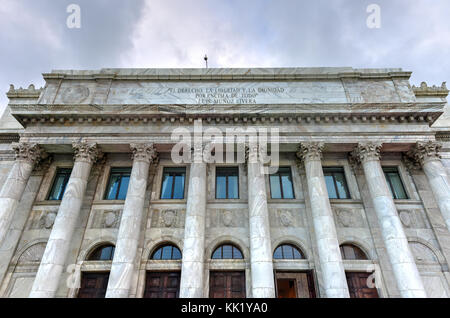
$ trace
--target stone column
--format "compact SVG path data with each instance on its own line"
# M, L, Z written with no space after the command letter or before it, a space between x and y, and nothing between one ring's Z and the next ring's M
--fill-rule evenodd
M16 159L12 168L6 180L1 189L0 196L0 245L2 244L13 220L14 213L18 204L21 199L30 176L36 164L43 158L47 156L45 152L36 144L22 143L17 143L12 146L13 150L15 151Z
M274 298L275 294L273 260L270 232L269 216L265 178L262 161L258 159L259 146L255 145L251 145L247 148L248 190L249 222L250 250L251 278L252 284L252 298Z
M415 164L420 165L423 169L431 187L434 196L447 226L450 232L450 180L447 174L446 169L441 162L439 153L442 147L441 143L430 141L428 142L418 142L412 150L406 155L413 160Z
M319 258L319 262L323 277L324 288L327 298L348 298L349 294L347 282L341 255L339 245L335 224L323 173L321 162L322 156L322 152L324 145L321 143L311 142L313 143L302 143L298 152L297 157L304 162L313 222Z
M180 287L180 298L204 298L204 258L206 202L206 195L207 191L206 182L206 163L203 162L202 155L203 148L201 144L195 145L194 154L194 159L191 164L190 171L185 224L183 249L181 278Z
M43 256L29 297L32 298L50 298L54 297L57 291L62 272L63 272L73 233L78 221L81 208L92 166L101 155L101 152L95 143L91 144L85 143L75 143L73 146L75 153L74 159L75 163L62 200Z
M412 254L403 228L383 171L381 166L380 159L381 143L359 143L352 154L353 159L358 163L362 164L367 184L381 230L381 233L401 296L407 298L422 298L427 297L424 287Z
M137 253L141 234L142 220L144 209L146 191L150 164L156 160L157 154L152 144L130 144L133 154L133 165L128 189L120 224L118 236L107 289L106 298L127 298L129 295L134 275L138 269L139 261Z

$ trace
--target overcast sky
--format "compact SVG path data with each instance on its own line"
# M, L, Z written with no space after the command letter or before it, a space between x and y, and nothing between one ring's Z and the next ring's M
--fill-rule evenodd
M5 94L11 84L26 87L32 82L38 87L44 85L41 74L56 69L97 69L105 67L204 67L203 55L208 54L210 67L282 67L347 66L363 68L400 67L413 72L411 82L416 85L423 81L438 85L450 79L450 0L205 0L0 0L0 109L8 103ZM81 29L67 28L67 6L77 3L81 9ZM381 29L368 28L366 21L369 15L366 11L369 4L378 4L381 9Z

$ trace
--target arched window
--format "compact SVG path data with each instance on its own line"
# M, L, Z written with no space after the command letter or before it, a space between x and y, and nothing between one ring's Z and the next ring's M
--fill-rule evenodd
M211 258L214 259L243 259L243 255L239 248L233 245L229 244L224 244L226 245L222 245L216 249L213 253Z
M275 259L303 259L305 258L302 252L296 246L289 244L285 244L278 246L275 250L273 257Z
M182 256L180 249L173 245L169 244L161 246L154 251L151 257L152 260L179 260L183 257Z
M368 259L365 253L358 247L354 245L350 244L341 244L340 249L341 255L344 260L366 260Z
M102 245L94 250L94 251L89 254L88 260L93 261L104 261L113 260L115 248L113 245Z

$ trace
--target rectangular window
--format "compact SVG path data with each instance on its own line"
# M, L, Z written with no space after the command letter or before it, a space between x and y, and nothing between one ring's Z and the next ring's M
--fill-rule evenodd
M274 199L294 199L294 195L292 178L291 169L290 167L280 167L277 173L270 175L269 180L270 180L271 198Z
M71 174L72 169L65 169L59 168L61 169L57 169L56 175L50 192L48 198L48 200L53 200L55 201L62 200L65 190Z
M184 194L185 178L186 170L183 166L183 168L164 168L163 173L163 178L161 192L161 199L184 199Z
M112 168L110 173L110 177L105 197L106 200L125 200L126 198L131 172L131 168Z
M239 171L238 167L217 167L216 170L216 199L239 199Z
M350 199L350 196L345 176L344 168L340 167L324 167L323 170L325 181L327 187L328 195L330 199Z
M402 181L399 173L397 167L383 167L383 171L385 175L388 186L394 199L408 199L408 197Z

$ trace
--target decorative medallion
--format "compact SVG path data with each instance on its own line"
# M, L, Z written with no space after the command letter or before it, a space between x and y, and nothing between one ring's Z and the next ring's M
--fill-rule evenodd
M279 216L280 222L283 226L287 227L292 226L293 222L293 219L291 213L288 211L284 210L279 213Z
M413 222L412 220L410 211L404 210L400 211L399 212L399 217L402 223L405 227L411 227L411 226Z
M222 221L224 226L227 227L231 227L233 224L233 214L232 212L227 210L223 212Z
M47 213L43 219L44 219L43 226L46 229L51 229L53 226L54 222L56 218L56 213L54 212L51 212Z
M175 226L176 220L176 212L172 210L167 210L163 212L162 217L162 221L164 226L167 227L171 227Z

